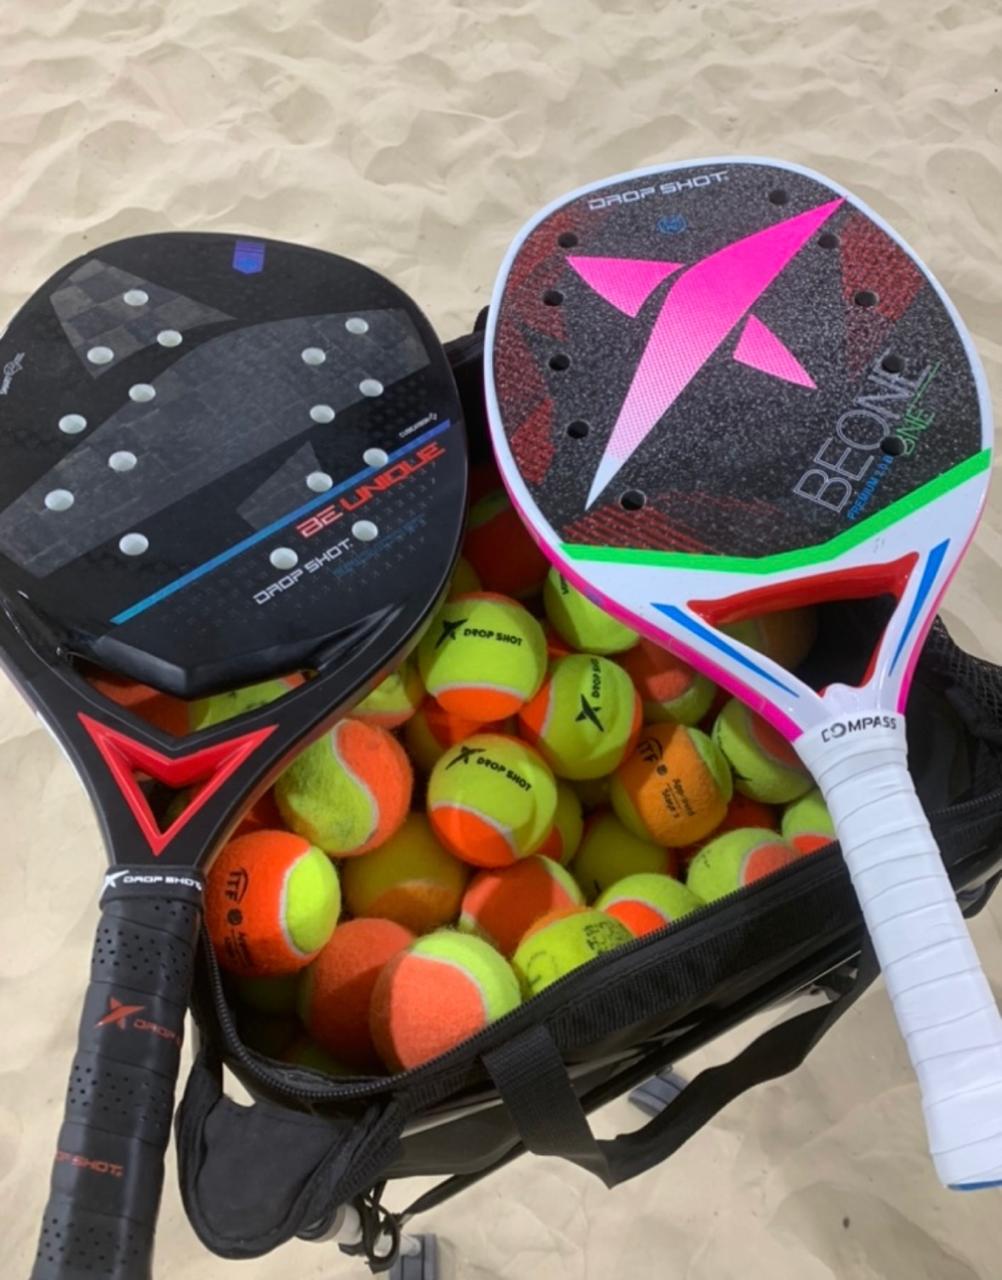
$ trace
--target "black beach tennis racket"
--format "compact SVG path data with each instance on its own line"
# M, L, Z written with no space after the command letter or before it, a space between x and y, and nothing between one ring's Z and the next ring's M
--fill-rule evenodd
M12 370L0 399L0 639L4 666L72 759L97 807L111 862L33 1280L147 1279L199 920L203 868L246 806L271 782L283 763L401 658L446 586L465 518L466 454L460 406L447 360L426 319L399 289L355 262L295 245L220 235L176 234L135 238L98 249L57 272L15 316L0 344L0 365ZM188 737L170 736L103 695L86 677L92 665L186 700L296 671L310 677L279 701ZM198 789L187 808L157 815L151 785Z

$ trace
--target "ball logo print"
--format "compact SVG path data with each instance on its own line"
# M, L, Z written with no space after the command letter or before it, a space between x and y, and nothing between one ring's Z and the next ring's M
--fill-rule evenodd
M449 641L454 641L457 637L457 635L467 622L467 618L460 618L458 619L442 619L441 625L442 629L435 645L436 649L440 648Z

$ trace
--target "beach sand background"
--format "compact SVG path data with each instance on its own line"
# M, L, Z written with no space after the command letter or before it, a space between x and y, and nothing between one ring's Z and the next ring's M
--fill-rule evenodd
M160 229L239 231L313 243L360 258L390 276L421 302L444 339L464 331L486 300L506 243L536 208L573 186L626 169L705 154L771 154L816 167L848 185L894 224L934 268L973 330L997 397L1002 387L1002 275L998 263L1002 178L1002 26L991 0L630 4L622 0L382 0L5 0L0 12L0 315L7 317L54 268L103 241ZM448 1275L542 1280L624 1274L683 1280L987 1280L1002 1273L1002 1218L998 1196L941 1192L924 1151L915 1086L880 989L846 1017L802 1071L735 1104L668 1166L610 1194L584 1173L552 1161L526 1158L419 1224L449 1243ZM0 880L0 1271L16 1280L30 1269L96 916L96 890L103 859L95 822L77 779L32 715L7 685L0 689L0 801L4 834ZM157 1276L168 1279L357 1277L367 1273L332 1247L294 1243L268 1258L230 1265L204 1252L184 1219L171 1169L161 1218ZM1002 660L1002 485L943 611L964 647ZM973 926L986 968L1002 986L1002 900ZM609 1135L639 1122L626 1103L614 1104L596 1122ZM689 1074L746 1039L746 1028L683 1067ZM411 1186L392 1189L390 1205L403 1206Z

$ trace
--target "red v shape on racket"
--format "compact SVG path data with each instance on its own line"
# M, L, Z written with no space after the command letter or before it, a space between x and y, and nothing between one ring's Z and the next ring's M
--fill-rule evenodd
M810 170L772 160L725 157L621 175L562 197L533 219L516 238L500 271L488 322L485 370L492 442L511 498L550 559L571 582L608 611L702 669L770 720L795 746L825 793L922 1091L930 1148L943 1184L966 1189L1002 1182L1002 1023L907 770L903 714L915 663L937 607L973 533L985 499L991 461L992 421L986 381L970 337L946 293L900 237L848 191ZM725 623L792 606L880 595L895 603L860 686L834 685L819 691L719 629Z
M248 804L272 781L287 759L348 708L406 652L447 586L465 518L466 448L459 399L446 357L422 312L400 290L372 271L342 257L276 241L185 233L141 237L98 248L60 270L25 304L0 340L0 364L14 370L0 399L0 659L80 771L96 805L110 855L98 936L33 1280L66 1280L83 1274L147 1280L201 907L202 869ZM186 700L301 671L308 676L278 701L184 738L146 722L101 692L134 681ZM180 815L157 822L142 781L200 789ZM114 678L88 680L92 663Z

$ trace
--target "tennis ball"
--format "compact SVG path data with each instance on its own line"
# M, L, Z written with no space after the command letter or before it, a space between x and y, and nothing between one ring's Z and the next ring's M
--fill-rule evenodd
M418 646L418 665L427 690L449 713L483 722L499 720L514 713L537 692L545 674L546 648L541 626L520 604L506 597L489 593L475 593L447 600Z
M414 941L414 934L390 919L356 919L341 925L318 955L304 971L300 981L298 1007L301 1020L315 1042L339 1061L360 1071L379 1071L380 1061L370 1032L370 1013L373 991L380 974L387 964Z
M277 700L304 682L300 674L293 675L263 682L193 701L188 705L189 727L193 731L213 726Z
M732 769L736 789L750 798L779 805L796 799L812 788L811 775L790 744L768 721L753 712L736 698L731 698L718 717L713 730L713 739Z
M547 573L548 563L526 529L521 519L502 489L493 489L471 505L464 549L464 555L486 590L520 598L533 595L540 587Z
M596 909L605 912L622 923L635 938L659 930L704 905L683 883L666 875L639 874L626 877L605 891L595 903Z
M149 686L111 672L99 671L87 676L88 682L100 693L111 701L131 711L142 720L174 736L185 736L189 730L189 705L184 700L161 693Z
M405 660L398 668L387 676L360 702L352 709L352 719L391 730L406 722L414 713L423 698L424 691L416 665L412 660Z
M404 728L404 740L412 761L424 772L430 772L439 757L449 748L480 730L484 722L453 715L431 697L426 697Z
M736 791L732 797L723 820L710 835L678 851L683 868L687 866L701 849L711 840L729 831L744 828L764 828L779 831L779 822L776 810L771 806L746 796Z
M560 637L575 649L592 654L605 655L622 652L634 646L638 640L637 634L592 602L573 586L555 569L550 569L543 588L543 603L548 618Z
M643 873L674 875L679 865L675 851L656 844L629 831L611 811L594 814L587 822L579 849L569 868L583 891L587 901L593 901L625 877Z
M224 846L209 870L205 893L205 922L221 967L238 976L255 977L291 973L305 966L330 938L340 912L341 898L337 870L322 851L300 836L288 832L263 830L237 837Z
M670 847L683 847L710 833L723 820L732 792L731 776L725 760L709 737L699 730L667 722L644 726L635 748L613 776L610 794L613 808L623 824L636 835Z
M346 1065L338 1061L318 1045L306 1036L300 1036L281 1056L281 1060L289 1064L336 1077L345 1077L353 1074Z
M708 843L690 864L687 879L687 887L702 901L711 902L728 895L797 860L797 850L774 831L750 828L731 831Z
M802 854L809 854L833 842L836 838L835 828L821 793L816 787L787 806L782 816L781 825L782 835Z
M572 908L553 912L536 922L523 937L514 955L512 963L527 1000L579 967L599 956L631 941L632 935L623 923L598 910L585 908Z
M692 726L698 724L712 704L716 687L709 679L663 648L641 637L636 646L624 653L619 660L640 694L645 722L671 721Z
M583 819L580 799L568 783L558 781L556 812L553 826L538 851L542 855L564 865L568 864L574 856L579 846L583 832Z
M343 892L348 910L357 917L378 917L397 922L416 934L426 933L456 920L470 873L469 868L440 845L425 814L415 812L408 815L399 829L375 851L346 861L341 870Z
M344 857L362 854L386 841L402 824L410 805L413 778L404 749L387 730L348 719L337 722L330 731L299 754L280 776L274 787L275 797L284 821L291 829L333 855Z
M533 748L512 737L488 733L475 734L441 756L430 775L427 794L428 815L436 835L449 851L472 865L494 867L508 865L538 850L548 835L555 818L557 801L556 782L546 763Z
M598 778L574 781L570 783L586 811L591 811L608 805L611 786L611 776L603 776Z
M473 879L463 898L459 929L480 936L508 957L514 953L522 937L537 920L557 909L583 905L583 896L574 878L550 858L531 856L510 867L479 872Z
M461 556L457 561L451 580L447 598L451 599L457 596L482 591L483 585L467 558Z
M816 639L818 626L817 611L811 606L766 614L722 626L722 630L759 652L764 654L788 670L795 668L809 653Z
M616 663L594 655L577 654L555 661L547 678L535 696L519 713L519 725L523 736L537 747L556 774L565 778L580 779L599 777L616 769L630 749L641 726L640 699L627 674Z
M295 1013L299 978L297 973L287 973L283 975L236 979L232 984L234 995L241 1004L258 1012L275 1015Z
M415 1068L444 1053L518 1007L521 999L518 981L506 960L484 940L450 930L442 930L419 939L389 962L377 980L372 999L370 1023L373 1040L386 1066L395 1071Z

